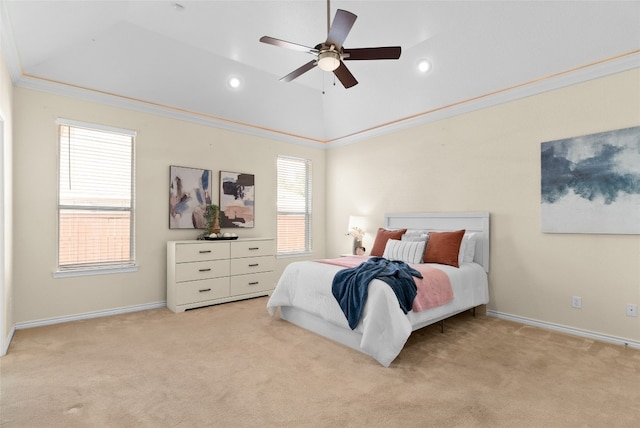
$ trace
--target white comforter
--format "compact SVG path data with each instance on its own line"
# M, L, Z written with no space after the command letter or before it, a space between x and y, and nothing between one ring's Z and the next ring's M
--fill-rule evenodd
M361 319L354 332L361 335L360 349L386 367L397 357L413 330L422 327L468 308L488 303L488 287L487 276L481 266L474 263L465 263L459 268L441 265L435 265L449 276L453 290L454 300L444 305L423 311L404 314L392 289L384 281L374 280L370 283L367 301ZM343 329L350 330L347 320L331 291L332 281L335 273L345 267L310 261L301 261L288 264L267 304L269 314L274 315L278 307L289 306L298 308Z

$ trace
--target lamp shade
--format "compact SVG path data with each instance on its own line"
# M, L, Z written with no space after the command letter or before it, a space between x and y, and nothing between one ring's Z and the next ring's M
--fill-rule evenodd
M349 232L351 232L357 229L358 230L362 231L364 233L365 228L366 218L362 216L350 216L349 219L349 227L348 225Z
M366 220L366 218L361 216L349 216L349 228L348 235L353 236L353 255L363 255L365 250L362 246L362 240L365 233L364 229Z

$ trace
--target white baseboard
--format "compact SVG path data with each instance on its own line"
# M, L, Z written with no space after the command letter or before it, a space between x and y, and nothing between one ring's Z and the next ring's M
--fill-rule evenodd
M9 332L8 336L3 344L4 345L3 349L0 349L0 357L6 355L8 351L9 346L11 342L16 330L15 326L13 326Z
M101 317L161 308L166 307L166 301L159 302L100 311L91 312L68 316L51 318L15 324L10 331L5 343L4 349L0 350L0 356L5 355L8 349L16 330L56 324L67 322ZM506 320L547 329L599 341L640 349L640 342L636 341L574 328L552 323L519 316L513 315L492 310L487 310L487 315Z
M640 342L628 339L593 332L585 330L578 329L557 324L528 318L499 312L491 310L487 310L487 315L506 320L517 322L522 324L529 325L573 335L599 341L640 349Z
M100 311L90 312L74 315L44 319L40 320L16 323L14 329L18 330L30 328L50 325L74 321L122 314L166 307L166 302L164 301L118 308Z

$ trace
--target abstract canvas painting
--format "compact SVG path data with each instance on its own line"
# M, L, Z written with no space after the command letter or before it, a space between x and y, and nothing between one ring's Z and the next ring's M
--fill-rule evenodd
M254 192L255 186L254 179L254 175L250 174L239 173L220 171L220 226L223 228L250 228L254 227L254 212L255 198Z
M169 222L170 229L203 229L207 226L205 217L206 205L211 204L211 170L200 169L176 166L170 166Z
M640 126L542 143L541 148L541 220L543 232L558 233L597 233L620 234L640 234Z

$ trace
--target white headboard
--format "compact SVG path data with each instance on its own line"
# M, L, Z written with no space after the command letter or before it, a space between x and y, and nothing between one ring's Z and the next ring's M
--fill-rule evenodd
M458 212L448 213L444 212L442 213L395 213L385 214L384 227L390 229L416 229L432 231L451 231L464 229L468 232L475 232L477 235L474 262L482 265L485 271L489 273L489 265L490 217L489 212Z

